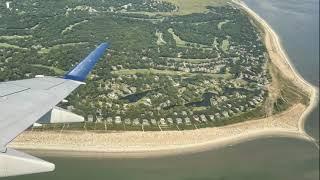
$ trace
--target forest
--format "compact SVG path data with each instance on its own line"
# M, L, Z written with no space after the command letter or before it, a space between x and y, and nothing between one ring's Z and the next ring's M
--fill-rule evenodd
M9 8L5 0L0 3L0 82L34 77L36 75L61 76L80 61L101 42L108 42L111 47L89 77L86 86L82 86L68 97L69 102L58 105L85 117L89 121L102 122L119 117L123 120L128 119L132 122L137 118L141 124L145 118L148 122L155 118L158 123L163 118L170 128L169 119L183 119L184 124L188 124L185 119L191 119L191 124L197 124L202 127L224 125L264 115L264 102L268 93L265 87L271 80L266 64L267 62L266 51L259 33L248 17L240 10L231 5L219 6L209 6L206 13L195 13L187 15L174 15L162 14L177 11L178 7L173 4L164 1L140 0L135 1L125 0L110 0L100 1L78 0L53 1L27 0L9 2Z

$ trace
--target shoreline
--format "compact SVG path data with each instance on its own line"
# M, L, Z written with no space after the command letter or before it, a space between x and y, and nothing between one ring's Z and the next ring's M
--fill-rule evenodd
M314 143L308 137L298 131L297 123L301 114L305 110L305 106L301 104L297 104L288 110L280 114L275 117L271 117L243 122L222 127L206 128L195 130L184 131L142 132L141 131L106 133L85 132L81 131L65 132L61 134L57 131L34 132L30 131L25 132L23 136L19 136L15 142L10 147L30 151L36 154L41 153L47 156L49 155L84 157L115 157L120 158L151 157L155 157L202 152L208 150L232 145L247 141L264 137L286 137L302 139ZM293 122L287 119L294 119Z
M33 132L29 131L18 137L9 147L20 149L27 149L27 152L42 152L47 155L66 155L88 157L154 157L180 154L201 152L216 148L228 146L239 143L270 136L275 137L284 137L297 138L309 141L315 143L314 139L308 135L304 128L307 115L317 106L319 93L316 88L305 80L295 69L282 46L279 38L269 24L252 10L243 1L233 0L232 2L236 4L245 11L257 22L263 27L265 42L272 63L280 69L283 74L301 89L306 89L310 96L310 101L307 107L301 104L296 104L280 114L256 120L252 120L230 125L219 127L205 128L196 130L153 132L127 132L105 133L101 134L93 132L78 131L61 133L52 131L44 132ZM279 58L280 60L274 59Z
M319 90L313 85L304 79L301 75L296 69L292 63L284 48L282 46L281 40L278 35L266 21L246 5L246 3L240 0L232 0L232 2L238 5L243 9L261 25L264 27L264 31L269 31L267 32L271 34L271 37L276 44L276 48L282 58L282 60L285 60L285 64L287 64L295 76L291 77L287 75L289 74L282 73L288 78L294 82L299 88L303 89L306 87L308 88L308 92L310 96L310 100L309 104L306 109L302 114L299 121L299 131L313 139L305 130L305 122L308 115L317 107L317 103L319 102ZM266 34L264 38L268 38Z
M149 157L154 158L158 157L190 154L199 153L226 146L232 147L234 145L239 144L243 142L247 142L262 138L271 138L276 137L289 138L293 138L308 141L309 139L299 133L292 131L280 130L276 130L256 131L245 134L242 134L231 137L223 138L216 140L195 144L190 144L182 146L168 146L164 148L158 148L150 149L147 151L144 149L129 149L125 151L118 149L100 150L95 148L87 149L83 149L71 148L67 149L59 147L48 147L40 150L36 147L26 146L19 147L19 146L14 147L29 153L34 153L38 155L43 155L49 157L53 156L66 157L93 157L116 158L142 158Z

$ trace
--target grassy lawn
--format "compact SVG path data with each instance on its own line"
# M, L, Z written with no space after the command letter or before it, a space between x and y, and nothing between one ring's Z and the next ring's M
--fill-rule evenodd
M221 78L225 79L229 79L233 78L233 75L229 73L223 74L218 74L204 73L192 73L191 77L192 76L201 75L205 76L209 76L215 79Z
M154 74L161 75L180 76L194 76L198 75L209 76L213 78L221 78L228 79L232 78L232 74L227 73L225 74L220 74L202 73L192 73L180 71L166 70L148 69L120 69L122 70L113 71L110 73L117 75L133 75L138 73L143 74Z
M231 2L231 0L160 0L162 1L166 1L174 4L179 7L179 8L178 12L174 12L174 14L181 15L183 15L195 13L199 13L207 11L206 6L222 6L227 4L227 2Z
M158 31L157 30L156 34L155 34L158 39L157 40L157 45L165 45L166 43L167 42L163 40L163 33Z
M26 35L22 36L16 35L12 35L14 36L0 36L0 39L10 40L15 39L19 39L32 38L32 35Z
M49 53L51 50L56 49L62 48L66 47L79 45L88 44L87 42L81 42L77 43L71 43L61 44L55 45L51 47L45 48L40 48L42 49L37 52L39 53Z
M191 75L191 73L184 72L180 71L164 70L150 69L121 69L123 70L112 71L113 74L120 75L131 75L139 73L144 74L151 74L174 75Z
M67 33L65 32L71 31L74 27L84 23L88 22L88 20L83 20L83 21L73 24L65 28L61 33L62 34Z
M168 58L171 60L182 62L186 62L196 64L204 63L213 61L211 60L213 59L192 59L178 58Z
M7 48L12 48L16 49L29 50L27 48L23 48L18 46L5 43L0 43L0 47Z
M145 12L136 11L132 12L119 12L124 15L126 14L130 15L128 14L136 14L145 15L149 17L150 18L142 18L134 17L126 16L122 16L122 18L130 19L133 20L148 21L153 23L156 24L159 22L163 21L164 19L164 17L158 18L159 17L155 17L154 16L158 15L156 13L150 14L149 13L145 14ZM153 16L154 18L152 18Z
M192 107L192 110L195 111L204 111L208 108L207 107L201 106L199 107Z
M187 47L186 44L186 42L181 39L180 38L180 37L175 34L172 28L169 28L168 31L173 37L176 42L176 46L181 47Z
M186 45L189 44L191 46L193 46L198 47L203 49L207 49L211 50L212 48L208 46L202 44L194 43L182 40L180 37L175 34L173 29L171 28L169 28L168 31L173 37L173 38L176 42L176 46L179 47L190 47Z
M230 44L228 39L225 39L222 41L221 48L224 52L227 52L229 49Z
M223 25L231 21L227 20L224 20L226 21L219 22L218 25L217 25L220 30L221 30Z
M120 13L135 14L140 14L150 16L150 17L158 15L166 16L177 15L186 15L194 13L200 13L205 12L207 11L206 7L209 6L223 6L227 4L229 2L231 2L231 0L159 0L169 2L177 6L178 6L178 11L172 12L145 12L139 11L133 12L123 11Z
M160 14L161 15L168 15L165 11L164 13L160 12L159 13L157 12L152 12L138 11L122 11L118 13L127 14L136 14L145 15L151 17L153 17Z
M240 84L238 85L244 86L248 85L248 82L242 79L236 79L231 81L235 83L236 84Z
M42 65L40 64L35 64L31 66L38 67L46 68L52 70L57 74L61 75L65 74L65 71L61 69L55 67Z

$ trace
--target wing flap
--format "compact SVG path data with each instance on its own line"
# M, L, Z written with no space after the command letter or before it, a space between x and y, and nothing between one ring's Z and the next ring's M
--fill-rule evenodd
M5 153L0 153L0 177L15 176L20 175L37 173L53 171L55 169L55 165L51 163L45 161L22 152L11 149L9 147Z
M47 77L42 77L40 78L35 78L22 80L5 82L1 83L0 86L14 86L18 88L18 87L24 89L42 90L46 90L58 85L65 82L65 80L61 78Z
M2 98L11 94L12 94L23 91L28 89L29 88L22 87L12 84L6 83L2 83L4 84L0 84L0 97L2 97Z

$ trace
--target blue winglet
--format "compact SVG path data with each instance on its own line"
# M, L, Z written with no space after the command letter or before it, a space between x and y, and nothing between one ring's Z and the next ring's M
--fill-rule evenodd
M81 82L85 81L85 80L87 76L93 68L100 58L101 58L105 51L109 46L107 43L102 43L93 51L83 60L74 68L64 75L64 79L68 79L77 81L81 81Z

